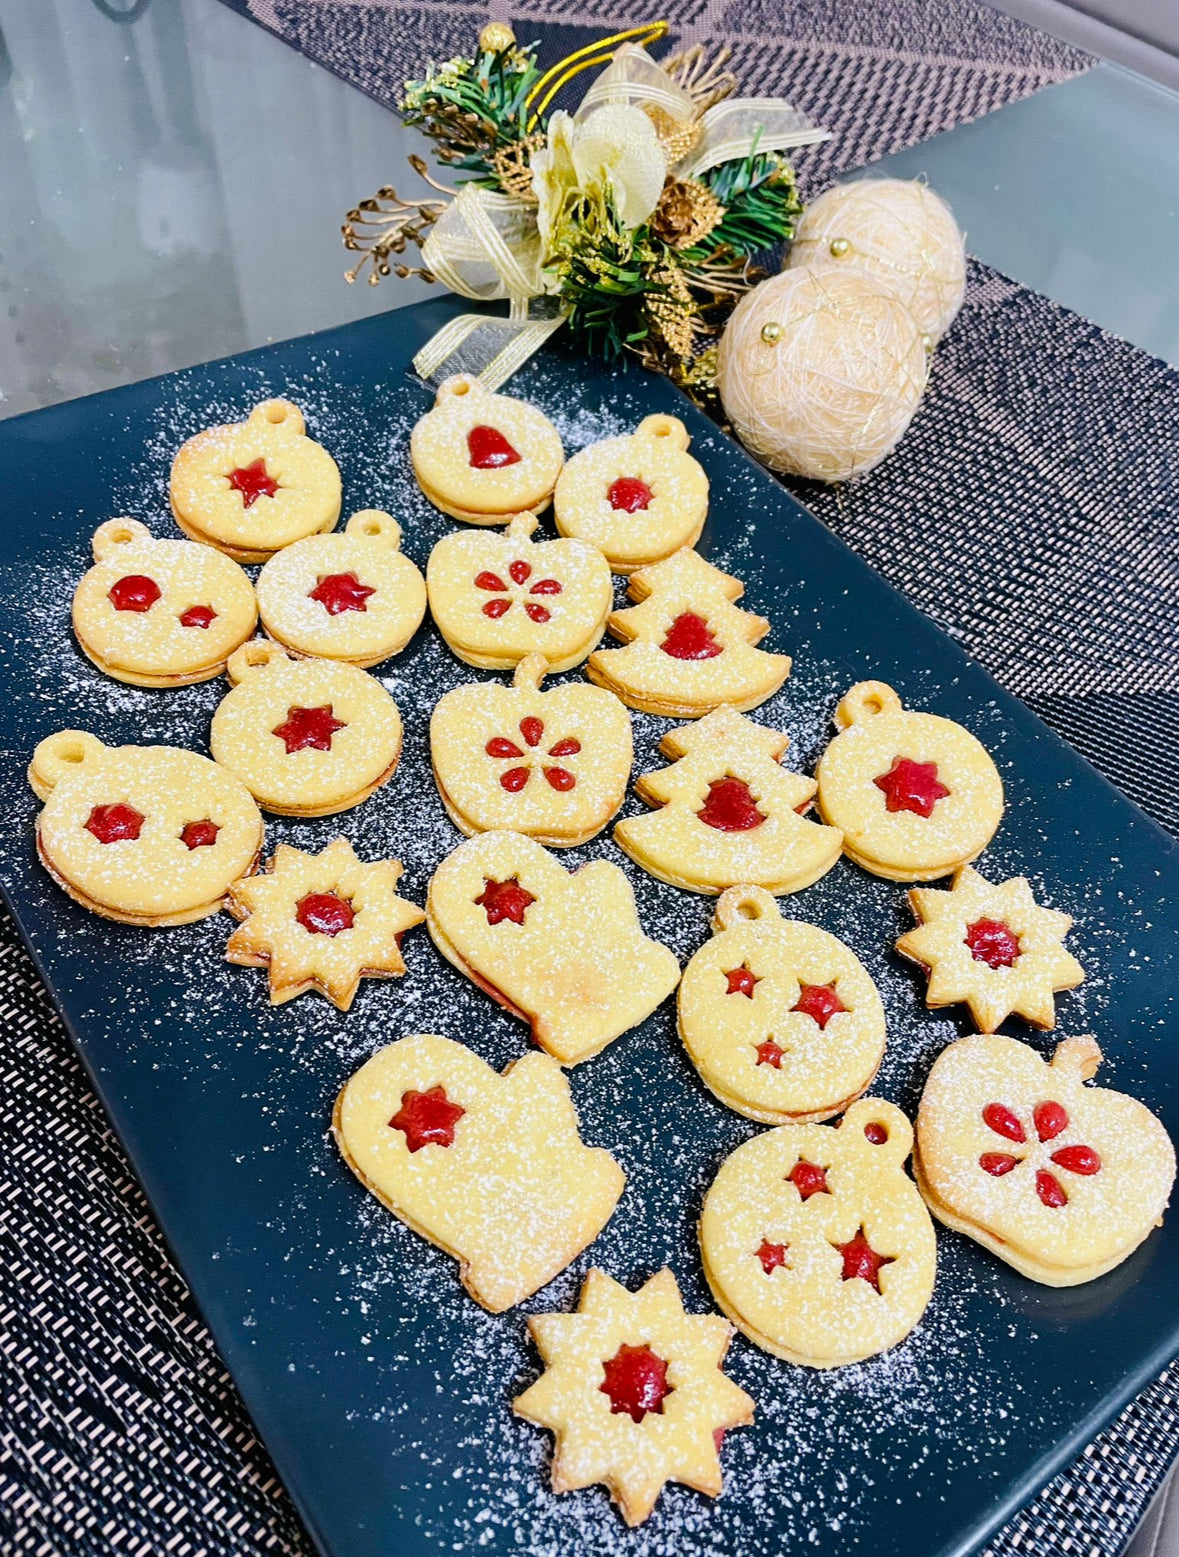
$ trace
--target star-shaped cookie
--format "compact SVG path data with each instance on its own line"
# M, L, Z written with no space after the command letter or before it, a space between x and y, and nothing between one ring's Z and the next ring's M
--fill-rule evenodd
M341 1010L349 1009L362 977L398 977L406 972L399 945L404 932L425 919L424 911L397 896L396 888L404 867L395 859L362 863L347 840L339 836L318 855L280 844L264 871L237 881L229 888L229 910L244 923L230 935L225 958L238 965L269 968L270 1002L277 1005L315 987Z
M617 1501L627 1524L635 1527L648 1517L665 1483L674 1480L716 1497L723 1490L717 1439L723 1431L751 1423L755 1402L720 1371L733 1329L721 1316L686 1314L673 1272L664 1268L634 1294L597 1268L589 1270L576 1312L530 1316L529 1329L547 1369L512 1405L516 1413L556 1434L551 1485L558 1494L603 1482Z
M1055 993L1077 987L1086 976L1079 962L1064 948L1063 941L1073 922L1069 914L1039 906L1025 877L1014 878L992 885L968 864L956 871L950 891L916 887L907 894L920 924L896 942L897 951L928 969L929 979L926 1001L930 1009L965 1002L981 1032L993 1033L1010 1014L1018 1014L1035 1027L1049 1030L1055 1026Z

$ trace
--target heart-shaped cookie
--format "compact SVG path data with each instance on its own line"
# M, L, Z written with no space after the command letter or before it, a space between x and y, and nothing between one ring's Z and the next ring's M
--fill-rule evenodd
M601 638L612 602L611 570L601 553L585 542L573 539L534 541L531 537L538 521L531 512L516 514L504 533L480 532L451 533L436 544L427 565L427 587L431 614L453 652L468 664L490 669L512 668L529 653L543 653L553 673L569 669L583 661Z
M976 1240L1030 1278L1052 1286L1074 1286L1106 1273L1127 1258L1161 1221L1175 1177L1175 1152L1164 1127L1144 1105L1123 1093L1084 1085L1101 1063L1101 1050L1090 1036L1063 1039L1049 1064L1030 1046L1000 1035L975 1035L954 1042L937 1058L927 1081L918 1113L915 1169L921 1190L937 1219Z
M583 1145L568 1084L557 1065L545 1055L530 1053L499 1074L463 1045L434 1034L404 1038L380 1050L345 1084L336 1101L332 1128L343 1156L365 1186L403 1222L460 1261L460 1279L472 1298L494 1313L514 1306L549 1282L598 1236L613 1212L625 1183L624 1173L607 1151Z
M578 1064L645 1019L676 986L681 971L673 951L643 934L629 881L616 865L597 859L571 874L535 840L513 832L484 833L459 846L438 868L428 887L427 926L439 950L487 993L530 1024L535 1041L564 1065Z

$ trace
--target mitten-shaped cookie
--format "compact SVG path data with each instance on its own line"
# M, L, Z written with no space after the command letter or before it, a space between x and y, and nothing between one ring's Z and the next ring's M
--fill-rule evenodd
M992 759L978 740L962 726L937 715L905 710L895 690L881 682L869 681L853 685L838 706L834 720L840 732L826 748L817 769L819 807L825 821L844 830L844 851L871 874L898 881L931 881L974 859L992 838L1002 817L1004 801L1002 782Z
M607 1151L583 1145L567 1080L551 1058L530 1053L499 1074L465 1046L439 1035L408 1036L378 1051L346 1084L336 1101L332 1128L343 1157L363 1184L404 1223L459 1261L461 1283L475 1300L494 1313L509 1309L548 1283L597 1237L613 1212L625 1183L624 1173Z
M597 1268L588 1273L576 1312L533 1315L528 1326L546 1368L541 1377L512 1404L517 1414L555 1433L551 1486L557 1494L604 1483L630 1527L647 1519L665 1483L674 1480L715 1498L723 1491L719 1452L723 1433L752 1421L755 1402L720 1371L733 1331L720 1316L687 1314L672 1271L663 1268L634 1294Z
M749 1140L727 1157L706 1195L699 1229L705 1274L720 1307L758 1347L798 1364L825 1369L859 1361L896 1345L918 1324L933 1290L936 1263L936 1235L921 1196L903 1168L914 1138L907 1118L891 1102L861 1098L837 1125L785 1125Z
M380 682L364 671L347 664L325 660L295 660L276 644L256 639L231 655L227 672L233 687L217 707L211 724L210 747L216 760L238 775L263 807L278 814L309 817L333 814L357 806L392 777L401 754L402 726L397 707Z
M263 566L256 585L259 608L266 633L296 654L341 660L365 669L403 650L421 623L426 607L426 585L417 567L400 551L401 528L387 512L365 509L351 516L344 532L308 537L284 549Z
M572 1065L592 1056L621 1034L643 1021L677 985L680 969L673 951L643 934L629 881L617 866L599 859L570 874L535 840L510 832L486 832L459 846L437 869L428 889L427 926L440 952L502 1005L531 1024L534 1040L563 1064Z
M243 923L231 936L226 949L227 961L243 966L268 968L271 1005L278 1005L311 989L319 989L339 1010L349 1009L362 977L399 977L406 971L399 947L405 931L424 920L425 912L397 895L396 888L404 867L394 858L363 864L348 841L340 836L316 855L282 844L261 872L232 883L227 907Z
M154 538L146 526L131 518L107 520L93 535L94 566L79 581L72 607L73 628L84 653L105 673L123 682L144 687L175 687L209 679L223 672L229 655L253 634L257 613L254 591L247 576L236 563L209 547L190 542Z
M230 772L196 753L166 746L108 748L86 731L62 731L39 742L28 771L30 785L45 804L37 820L37 847L42 863L62 888L79 904L108 919L150 928L183 924L212 915L222 907L231 883L252 868L262 845L263 827L258 808L246 787Z
M534 541L531 537L537 522L533 513L516 514L504 534L457 532L444 537L433 549L427 567L428 598L433 618L453 652L468 664L489 669L513 668L528 653L542 653L554 674L579 664L601 638L612 600L611 575L606 561L596 549L579 540Z
M789 656L768 653L754 647L770 629L769 622L737 607L734 602L745 593L742 582L720 571L691 549L682 548L664 561L633 573L628 596L641 604L610 614L606 625L612 635L624 641L625 648L597 650L586 667L591 679L615 692L628 706L665 716L695 718L727 703L742 711L759 705L783 684L792 666Z
M435 407L418 421L411 434L410 451L414 473L425 495L437 508L457 519L480 525L499 525L525 509L538 512L548 504L564 460L560 438L551 421L535 407L517 399L488 392L476 378L463 374L446 379L438 389Z
M815 882L835 864L841 852L842 833L801 816L815 792L815 781L783 769L778 762L788 743L786 736L751 721L726 704L694 724L672 730L661 740L660 751L674 762L672 767L642 776L635 787L644 800L658 808L653 814L623 819L614 829L615 840L638 864L658 878L688 890L716 894L735 884L755 884L775 893L795 892Z
M979 1030L993 1033L1009 1015L1018 1014L1037 1028L1050 1029L1055 1025L1055 993L1077 987L1085 977L1081 964L1062 945L1073 922L1069 914L1037 905L1028 881L1021 877L993 885L968 865L956 872L950 891L915 887L907 896L920 925L897 940L896 950L925 968L929 978L925 1003L932 1009L965 1002Z
M623 802L633 754L630 716L617 698L602 689L574 682L543 691L539 688L548 666L543 656L532 653L519 662L511 689L487 681L466 685L445 694L435 706L430 723L431 751L436 783L450 817L466 835L500 829L517 831L553 847L582 844L601 830Z
M885 1050L886 1026L883 1007L874 983L855 955L836 937L812 925L783 919L774 898L760 888L737 886L721 895L713 923L714 937L694 954L684 971L678 994L679 1033L704 1082L723 1103L748 1117L770 1124L822 1121L842 1112L870 1085Z
M1143 1104L1122 1093L1085 1085L1099 1067L1102 1051L1090 1036L1063 1039L1049 1063L1028 1046L1007 1037L977 1035L953 1043L935 1060L918 1109L915 1171L927 1204L940 1221L972 1238L1031 1279L1052 1286L1073 1286L1096 1278L1123 1262L1162 1220L1176 1172L1174 1147L1160 1122Z
M645 418L633 434L606 439L584 449L570 459L559 477L554 495L554 517L560 534L584 539L602 551L614 572L626 575L668 557L683 546L694 546L700 535L708 509L709 480L698 462L687 452L691 439L683 423L673 416L658 414Z
M276 399L257 405L244 422L210 428L185 442L173 461L170 483L171 506L179 527L193 539L215 547L241 563L265 562L276 551L308 535L331 530L340 515L341 485L338 467L325 449L306 435L303 413L287 400Z

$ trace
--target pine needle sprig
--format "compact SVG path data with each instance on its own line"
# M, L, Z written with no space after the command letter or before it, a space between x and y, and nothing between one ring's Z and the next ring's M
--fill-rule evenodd
M399 108L405 124L418 127L434 142L438 160L472 177L464 181L499 189L501 185L493 160L498 150L527 138L528 94L540 75L535 63L535 45L497 51L481 50L474 59L456 58L438 67L430 66L423 80L407 82Z
M791 238L803 207L798 195L793 169L781 155L755 153L741 160L724 163L701 176L724 208L724 216L705 241L683 255L689 263L700 263L719 250L742 256L756 255Z

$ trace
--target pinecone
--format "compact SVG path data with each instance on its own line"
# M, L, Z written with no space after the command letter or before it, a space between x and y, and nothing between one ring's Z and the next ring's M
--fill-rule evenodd
M652 231L673 249L680 250L691 248L709 235L724 217L725 209L710 189L696 180L681 180L669 175L651 220Z

